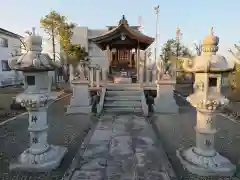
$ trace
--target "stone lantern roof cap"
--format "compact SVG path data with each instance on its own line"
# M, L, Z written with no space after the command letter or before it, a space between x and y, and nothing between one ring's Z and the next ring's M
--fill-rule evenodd
M214 35L213 28L212 26L210 29L210 34L205 37L202 42L202 45L205 46L214 46L212 45L217 46L218 46L219 42L219 37Z
M213 35L213 28L211 28L210 33L210 35L206 36L202 42L202 53L201 55L194 58L189 61L184 61L183 66L184 69L189 72L204 73L213 73L230 72L234 70L235 68L235 62L227 59L224 56L216 54L218 50L219 37Z
M24 38L24 42L26 47L27 52L18 57L14 57L10 59L9 60L9 64L10 68L18 71L29 72L49 71L51 71L58 67L60 67L60 62L58 63L52 61L48 54L44 53L42 53L42 37L35 34L35 28L33 28L33 32L28 36Z

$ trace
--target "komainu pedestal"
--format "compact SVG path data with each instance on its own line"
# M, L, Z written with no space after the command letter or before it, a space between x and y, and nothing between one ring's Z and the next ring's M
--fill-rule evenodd
M179 108L174 98L173 90L173 86L176 82L173 80L172 80L170 75L164 74L158 82L157 80L157 96L155 99L155 112L158 113L167 113L174 114L179 112Z
M73 93L72 97L70 101L70 105L67 108L67 114L73 114L82 113L87 114L91 113L90 97L89 90L89 82L86 80L76 79L71 82L73 86Z

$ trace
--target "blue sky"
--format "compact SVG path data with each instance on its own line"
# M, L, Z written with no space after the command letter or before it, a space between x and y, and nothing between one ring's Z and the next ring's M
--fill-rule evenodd
M107 25L116 25L124 13L130 25L138 25L138 17L142 15L142 20L144 27L144 32L151 36L155 36L155 17L153 9L155 5L160 4L159 21L159 28L160 44L164 43L169 38L175 37L175 31L177 26L179 26L183 34L182 40L185 44L190 45L196 40L202 40L204 36L208 34L211 26L214 27L215 34L220 37L220 52L225 53L229 47L240 40L240 23L239 16L240 0L200 0L196 1L192 0L123 0L67 0L43 0L37 1L31 0L8 0L1 2L1 8L0 15L1 19L0 23L0 27L17 33L22 34L27 30L34 26L39 28L39 19L53 9L61 13L69 18L69 20L81 26L87 26L91 28L102 28Z

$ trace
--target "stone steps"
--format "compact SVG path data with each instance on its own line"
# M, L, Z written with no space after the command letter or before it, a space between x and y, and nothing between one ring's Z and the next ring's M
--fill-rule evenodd
M126 112L133 113L142 113L142 108L140 107L129 107L125 106L127 107L112 106L107 108L105 107L103 110L103 112L106 113L128 113Z
M106 104L105 102L104 107L111 107L115 106L122 107L127 107L125 106L130 107L128 106L137 107L141 107L141 101L139 101L135 100L137 101L128 100L130 101L126 100L127 101L123 100L119 100L117 101L106 101Z
M139 87L135 86L137 85L127 84L120 84L122 85L117 84L115 85L108 85L107 87L104 101L103 112L108 113L133 113L140 113L142 112L141 93Z
M109 86L106 88L110 90L108 91L118 91L116 90L121 91L139 91L140 90L140 86L131 86L124 85L120 86Z
M139 96L108 96L104 98L106 99L104 100L109 101L141 101L141 97Z
M140 91L133 90L129 91L125 90L111 90L107 89L106 94L106 96L109 96L107 97L112 96L136 96L140 95L139 96L141 95Z

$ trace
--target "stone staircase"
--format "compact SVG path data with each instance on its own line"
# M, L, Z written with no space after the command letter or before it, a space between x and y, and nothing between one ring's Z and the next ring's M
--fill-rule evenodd
M103 112L106 113L142 113L141 91L138 84L113 84L107 86L106 91L103 108Z

